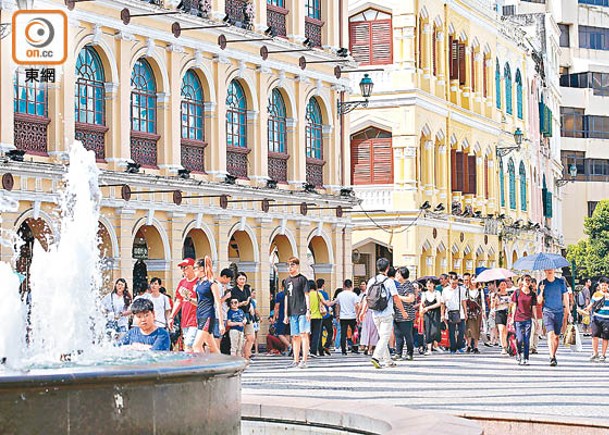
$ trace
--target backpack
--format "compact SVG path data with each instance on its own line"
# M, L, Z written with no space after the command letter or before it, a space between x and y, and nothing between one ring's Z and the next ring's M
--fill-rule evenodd
M585 296L583 290L580 290L579 294L578 292L577 303L580 308L581 307L585 307Z
M388 305L388 293L383 284L389 278L386 278L382 281L379 282L377 278L375 278L375 281L368 289L366 298L368 306L371 310L378 311L382 311L386 309Z

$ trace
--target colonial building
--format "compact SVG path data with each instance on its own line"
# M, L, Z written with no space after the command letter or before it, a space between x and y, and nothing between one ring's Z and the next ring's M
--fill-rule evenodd
M419 276L436 274L450 270L473 273L477 267L510 266L517 258L542 249L556 251L559 240L552 210L556 201L553 188L560 163L551 163L553 154L540 148L558 148L552 138L558 126L556 117L557 99L543 78L545 72L551 72L557 58L557 27L550 28L542 46L532 46L520 25L501 19L494 2L478 0L383 1L377 2L351 0L349 4L350 47L362 69L368 68L376 87L367 109L355 110L351 117L351 180L365 210L385 210L379 213L363 213L355 215L353 239L355 276L371 274L377 256L390 256L395 264L405 264ZM360 77L353 75L352 88Z
M177 1L113 0L96 2L36 2L36 8L65 10L69 19L68 60L56 70L55 84L25 80L25 70L12 62L10 36L0 42L0 142L5 152L14 149L25 151L24 162L5 159L1 173L13 175L14 188L2 194L19 200L19 211L2 215L2 230L17 231L25 241L16 266L27 275L32 245L36 239L46 248L57 230L54 215L67 152L76 138L95 153L101 173L103 197L99 227L108 288L115 279L124 276L133 287L144 286L146 277L160 276L170 294L181 277L177 264L184 256L199 258L210 254L216 270L231 266L247 273L264 315L268 315L270 294L287 274L286 259L294 254L303 260L303 271L309 278L325 278L335 288L351 271L351 218L345 209L355 204L353 198L341 193L349 169L343 144L349 128L337 114L337 105L348 79L337 77L336 65L356 66L339 50L343 43L341 19L346 20L346 1L282 0L248 2L243 0ZM11 0L2 2L3 22L10 22L17 5ZM11 260L11 248L2 246L2 260Z

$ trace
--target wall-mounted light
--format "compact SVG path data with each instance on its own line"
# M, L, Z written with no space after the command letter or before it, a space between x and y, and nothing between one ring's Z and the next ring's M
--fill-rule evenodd
M270 189L276 189L277 187L277 181L273 179L268 179L266 182L266 187Z
M8 157L11 161L19 162L23 162L24 160L25 150L11 149L13 150L6 151L4 156Z
M516 146L498 147L496 149L496 153L497 157L502 158L509 154L511 152L520 150L522 143L524 135L520 128L518 128L514 131L513 136Z
M135 174L139 173L141 166L142 165L133 161L127 161L126 164L126 169L125 171L126 173Z
M420 210L425 211L430 209L431 207L431 205L429 201L425 201L420 207Z
M178 169L177 174L179 178L185 179L189 179L191 171L187 169L183 168L182 169Z
M368 107L369 99L371 97L374 84L372 80L367 73L365 73L359 84L362 96L365 100L342 102L338 100L337 107L338 115L343 115L348 113L352 111L358 107L362 107L364 108Z
M571 164L570 166L569 164L569 176L568 178L564 177L556 180L555 181L556 186L559 187L563 186L570 182L575 182L577 176L578 170L577 172L577 167L575 164Z
M305 192L310 193L318 193L315 189L315 185L311 184L311 183L306 182L304 183L303 184L303 188Z

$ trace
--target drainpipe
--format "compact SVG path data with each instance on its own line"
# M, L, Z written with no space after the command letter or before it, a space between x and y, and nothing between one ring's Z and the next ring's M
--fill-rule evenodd
M340 173L341 187L345 187L344 160L344 154L345 156L344 148L345 144L344 137L344 114L339 114L340 136ZM342 230L342 278L338 285L341 288L344 281L346 274L346 224ZM343 48L343 14L344 0L339 0L339 47ZM339 96L341 106L344 102L344 91L340 91Z

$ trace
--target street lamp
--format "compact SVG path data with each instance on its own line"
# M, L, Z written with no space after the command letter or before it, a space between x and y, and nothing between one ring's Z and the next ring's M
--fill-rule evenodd
M497 157L502 158L509 154L511 152L520 150L524 136L522 131L519 127L514 131L513 135L516 146L500 147L496 147L496 153Z
M577 175L577 168L575 164L571 164L570 166L569 164L569 178L563 178L565 177L555 180L555 183L558 188L559 187L563 186L570 182L574 182Z
M369 99L372 93L373 88L374 84L372 80L369 76L369 74L364 74L364 76L361 80L359 84L360 90L364 100L352 101L344 102L338 101L337 106L338 114L343 115L348 113L360 106L364 108L368 107Z

